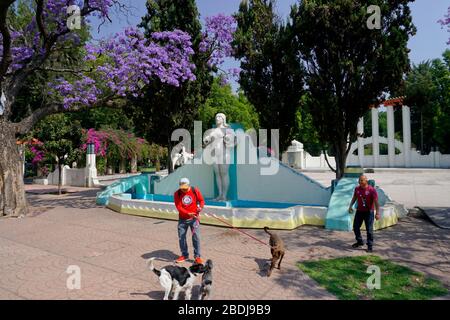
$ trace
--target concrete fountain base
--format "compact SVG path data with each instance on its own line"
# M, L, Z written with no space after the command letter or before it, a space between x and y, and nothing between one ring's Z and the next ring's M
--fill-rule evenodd
M285 208L259 208L233 207L228 204L223 206L205 205L204 209L201 215L201 224L230 227L219 219L223 220L234 227L241 228L262 228L266 226L273 229L291 230L303 225L325 226L328 207L318 206L296 205ZM171 220L178 220L178 213L173 203L164 201L153 201L137 199L132 199L131 194L122 193L114 195L110 197L107 207L117 212L125 214ZM376 221L374 227L376 230L388 227L396 224L398 220L398 212L399 208L393 203L387 203L381 209L382 220Z

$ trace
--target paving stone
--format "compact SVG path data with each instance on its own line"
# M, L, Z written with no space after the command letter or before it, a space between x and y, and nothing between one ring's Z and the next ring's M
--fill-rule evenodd
M43 212L21 219L0 219L0 299L162 299L164 294L156 276L147 269L146 260L156 256L155 265L159 268L172 263L179 254L177 231L177 222L123 215L95 205L95 190L76 189L62 196L44 194L34 185L35 194L28 195L32 210ZM261 300L280 299L335 299L335 297L298 269L297 264L302 261L346 256L365 255L365 250L353 250L349 247L354 241L352 233L326 230L319 227L304 226L292 231L277 231L286 243L287 251L280 270L274 269L271 278L265 277L270 256L269 248L231 229L202 225L201 232L203 257L214 260L214 299L234 300L239 299ZM450 233L446 230L437 228L425 220L408 217L393 227L375 232L375 253L437 278L450 288ZM79 266L81 273L81 289L70 290L67 286L68 275L67 268L72 265ZM260 230L245 230L262 241L268 241L267 234ZM193 298L197 298L199 287L199 283L194 287ZM192 256L192 240L188 237L189 250Z

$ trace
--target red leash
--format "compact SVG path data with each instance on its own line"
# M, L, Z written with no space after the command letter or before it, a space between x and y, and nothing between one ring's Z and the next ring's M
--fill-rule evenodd
M203 213L208 216L209 215L220 221L225 224L237 231L257 241L262 244L267 246L270 247L268 244L247 233L235 227L226 221L218 217L213 214Z

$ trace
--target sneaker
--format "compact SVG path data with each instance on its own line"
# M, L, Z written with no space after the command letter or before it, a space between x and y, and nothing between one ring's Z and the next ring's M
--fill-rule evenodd
M352 247L352 248L356 248L360 247L364 245L365 244L357 242L353 244Z
M178 257L175 261L177 263L181 263L186 261L188 259L186 258L187 257L182 256Z
M368 247L367 251L368 253L372 253L373 251L372 247Z
M199 257L196 257L194 263L197 264L204 264L203 260Z

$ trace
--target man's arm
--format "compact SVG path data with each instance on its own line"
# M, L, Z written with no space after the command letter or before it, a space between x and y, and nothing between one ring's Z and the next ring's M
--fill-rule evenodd
M357 199L357 198L356 194L354 194L348 209L349 213L352 213L353 211L353 206Z
M380 208L378 198L377 196L374 200L375 208L375 216L376 220L379 220L380 218Z
M200 212L203 208L205 204L204 198L202 194L199 189L196 189L197 197L197 199L199 203L200 208L196 211L199 212Z

